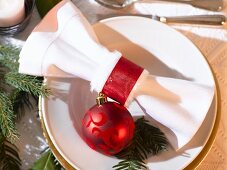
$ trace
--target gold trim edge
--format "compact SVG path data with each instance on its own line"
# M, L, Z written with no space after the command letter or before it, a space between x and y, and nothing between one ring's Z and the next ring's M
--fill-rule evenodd
M45 138L48 145L56 159L59 161L64 168L64 169L69 170L77 170L72 166L63 158L54 145L51 140L47 131L44 121L42 111L42 98L40 95L39 100L39 111L38 111L40 119L42 132L43 132L44 138Z
M209 67L211 72L214 79L215 87L215 97L217 101L216 104L216 116L212 131L209 137L209 138L206 143L202 150L194 160L187 166L182 170L192 170L197 168L202 162L206 157L211 149L212 146L216 138L216 136L219 126L221 118L221 105L220 100L221 102L220 90L217 79L215 75L214 71L211 66L211 65L208 60L199 48L189 39L197 48L202 54L207 63Z

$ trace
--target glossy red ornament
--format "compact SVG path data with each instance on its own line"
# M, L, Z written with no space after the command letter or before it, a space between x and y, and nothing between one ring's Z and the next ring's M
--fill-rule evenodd
M119 152L129 144L133 137L134 129L135 128L134 121L131 115L127 109L123 106L115 102L103 102L99 105L95 105L90 109L88 110L83 119L82 124L82 133L84 141L93 149L104 154L109 155L113 155Z

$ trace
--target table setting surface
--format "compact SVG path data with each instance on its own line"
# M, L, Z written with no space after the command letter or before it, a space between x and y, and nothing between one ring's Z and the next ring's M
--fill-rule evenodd
M190 169L195 168L198 170L203 170L207 169L212 170L223 170L227 169L227 88L227 24L220 26L188 25L182 24L167 24L171 27L178 31L186 37L201 51L213 72L214 78L217 88L217 94L218 104L217 115L214 130L215 131L212 135L207 147L199 155L200 159L196 159L187 167L184 169ZM136 2L128 7L119 10L111 9L105 7L92 0L71 0L81 11L91 24L96 24L104 17L110 15L114 16L119 14L129 14L127 13L136 14L138 13L143 14L149 14L163 16L176 16L191 15L214 14L222 14L227 16L227 0L223 1L224 5L222 10L218 12L209 11L192 7L192 6L185 4L172 3L147 0L143 0ZM40 157L40 152L48 145L46 139L43 135L43 131L46 127L41 127L42 121L40 122L38 110L38 105L37 108L27 111L24 117L17 124L17 128L20 134L20 140L18 140L16 144L20 151L20 155L22 162L22 169L29 169L35 160ZM39 22L41 19L36 8L35 7L29 24L24 31L12 37L2 36L0 38L0 43L23 44L33 29Z

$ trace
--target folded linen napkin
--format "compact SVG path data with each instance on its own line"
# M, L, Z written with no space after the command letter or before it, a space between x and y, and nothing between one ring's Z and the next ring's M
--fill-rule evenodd
M99 44L97 39L90 25L70 0L63 0L52 9L30 35L24 45L20 54L20 63L19 72L38 76L73 77L79 77L91 82L91 89L98 92L102 91L110 97L127 106L135 99L139 102L140 106L153 118L171 130L176 135L177 141L177 147L174 143L175 149L179 149L189 142L198 130L204 119L208 110L207 105L211 104L214 93L214 89L188 81L151 75L144 69L124 58L120 52L116 51L111 52L106 48Z

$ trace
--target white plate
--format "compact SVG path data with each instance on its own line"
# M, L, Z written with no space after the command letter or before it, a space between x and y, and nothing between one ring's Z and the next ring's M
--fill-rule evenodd
M101 43L111 49L116 49L122 52L126 57L150 71L152 74L189 80L195 82L211 86L216 88L212 73L204 57L198 49L188 39L178 32L171 28L161 23L149 19L138 17L117 17L102 21L94 26L94 28L99 38ZM49 78L45 80L51 89L53 94L47 99L43 99L41 105L44 123L48 133L55 147L65 160L77 169L86 170L108 170L120 161L116 158L103 155L90 149L80 137L81 119L88 108L95 104L96 93L91 93L88 82L77 78L73 79L61 79ZM215 98L211 105L206 106L209 110L201 127L198 132L193 138L189 144L183 148L181 152L176 152L171 149L155 157L150 157L147 161L147 166L153 170L165 170L169 169L173 170L182 169L191 163L202 150L208 140L213 128L216 116L217 107L217 99Z

